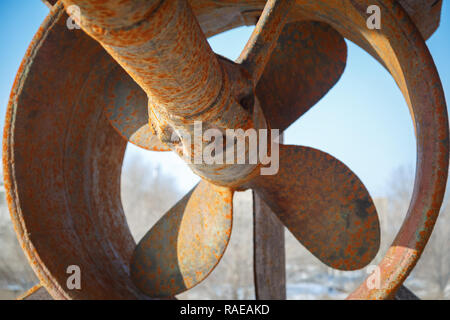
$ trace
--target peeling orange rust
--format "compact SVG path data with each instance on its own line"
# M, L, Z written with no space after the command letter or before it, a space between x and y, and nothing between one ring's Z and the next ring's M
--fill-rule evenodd
M344 69L347 57L344 37L359 45L387 68L401 90L410 109L417 139L417 169L413 195L408 213L396 238L380 263L381 285L380 289L369 289L365 282L350 295L350 299L391 299L418 261L431 234L441 206L447 179L449 159L449 135L446 103L438 74L424 41L437 28L441 5L417 0L295 0L289 10L285 1L244 0L240 1L178 0L155 1L141 0L63 0L65 5L78 5L81 10L80 24L90 36L79 30L68 30L63 5L57 2L36 34L21 64L12 89L5 120L3 144L3 161L6 196L13 223L21 245L40 282L53 297L59 299L147 299L151 297L171 297L198 284L213 270L223 255L231 235L233 211L232 202L234 189L252 188L302 244L321 261L334 268L349 270L361 268L371 261L379 246L379 222L373 202L364 185L352 171L336 158L319 150L298 146L280 145L280 171L274 176L254 176L256 166L190 166L204 179L160 219L137 246L127 225L120 199L120 175L127 140L149 150L180 150L177 144L159 138L183 130L191 133L193 120L202 120L206 128L278 128L281 132L313 106L338 80ZM213 53L205 38L244 24L254 23L259 15L263 15L237 64ZM366 7L377 4L382 10L383 29L370 31L366 27ZM67 290L67 264L77 264L83 271L82 290ZM254 109L250 112L240 105L241 97L254 94Z
M142 119L145 114L135 117L128 117L125 110L121 107L116 111L117 105L109 107L108 117L121 134L132 142L145 147L150 150L166 150L170 148L180 154L191 153L192 160L196 148L187 148L184 135L194 136L193 121L202 121L204 130L215 128L221 130L225 136L226 129L265 129L267 124L258 102L249 110L240 104L240 99L249 94L254 95L255 84L261 75L284 25L282 22L293 5L293 1L278 1L270 0L265 7L263 18L258 24L259 29L265 26L263 33L253 33L245 61L240 65L216 56L210 48L194 14L187 0L147 1L109 1L63 0L64 6L78 5L80 12L77 22L84 31L99 42L106 50L127 72L145 92L148 98L148 109L147 116L150 126L137 125L137 119ZM194 172L208 180L225 186L239 186L252 177L258 172L258 165L238 165L212 166L190 163ZM150 127L154 130L160 142L153 137ZM205 147L209 142L201 141ZM137 133L135 128L143 128ZM143 103L134 100L133 104Z
M185 151L183 135L188 134L193 137L193 122L197 120L206 123L204 130L211 127L223 130L241 128L245 129L260 125L254 115L243 108L238 99L240 92L235 96L229 78L242 73L237 65L230 63L225 68L223 59L218 59L209 46L187 0L147 1L113 1L105 2L78 0L63 0L65 6L76 5L80 8L80 16L78 22L85 32L97 40L128 73L146 93L148 98L149 120L163 144L171 148ZM205 169L203 165L193 165L195 172L211 180L220 181L222 176L238 171L236 166L219 171L218 175ZM240 173L235 173L236 180L249 174L249 168ZM164 145L159 148L156 142L149 142L151 150L164 149ZM109 118L124 119L123 115L119 117L112 112ZM128 130L126 125L117 124L124 131ZM147 139L153 138L147 129ZM135 140L142 141L142 137L136 136ZM249 88L239 88L238 91L249 90ZM182 140L175 144L174 140Z

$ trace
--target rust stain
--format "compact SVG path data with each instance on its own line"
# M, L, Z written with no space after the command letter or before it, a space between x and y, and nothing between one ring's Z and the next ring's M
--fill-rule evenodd
M442 4L421 10L413 0L345 0L299 0L290 2L254 0L216 2L208 0L131 1L63 0L64 5L80 5L82 16L78 22L85 31L68 31L62 3L57 3L36 34L19 69L11 94L5 121L3 152L4 177L8 204L19 241L39 279L53 297L63 299L129 299L172 296L197 284L209 274L221 258L231 235L233 190L254 188L303 245L322 261L335 268L350 270L362 267L371 261L379 246L378 218L370 196L362 183L350 169L333 157L317 150L298 146L280 146L280 173L266 177L255 174L261 165L206 165L190 166L204 180L156 224L137 247L128 230L119 196L120 172L126 140L150 150L173 150L179 153L180 144L165 140L167 135L183 130L192 132L192 122L199 119L207 124L205 128L285 128L303 114L335 84L345 66L346 52L342 37L348 38L369 52L389 70L400 88L410 108L417 138L418 157L414 195L402 228L380 264L382 279L380 289L368 289L364 283L348 297L354 299L387 299L392 297L416 264L430 236L441 206L447 179L449 159L449 137L446 105L439 77L422 35L428 36L436 28L418 22L425 11L435 18ZM238 63L216 56L206 41L206 37L255 20L262 13L257 26ZM84 272L82 292L65 290L66 264L78 264ZM383 11L383 29L367 31L365 7L377 4ZM293 81L311 87L299 102L297 89L289 85ZM234 9L235 19L221 19L226 6Z

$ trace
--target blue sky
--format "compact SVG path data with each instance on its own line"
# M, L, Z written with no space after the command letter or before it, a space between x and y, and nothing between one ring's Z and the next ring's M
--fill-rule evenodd
M400 166L415 166L416 151L413 127L407 106L399 90L393 80L384 68L370 56L354 44L348 42L348 59L346 69L340 81L320 102L286 131L285 139L286 143L311 146L330 153L348 165L364 182L372 196L383 196L386 192L387 184L393 171ZM4 1L0 2L0 42L2 46L0 53L0 121L2 130L5 111L13 81L21 60L31 39L48 12L48 8L39 0ZM438 69L443 84L446 97L450 97L450 3L444 1L440 28L427 42ZM142 157L153 164L159 164L164 172L174 176L181 190L186 191L198 180L175 154L149 152L130 145L127 150L125 165L134 157ZM233 59L237 57L251 33L252 27L243 27L209 39L211 46L216 52Z

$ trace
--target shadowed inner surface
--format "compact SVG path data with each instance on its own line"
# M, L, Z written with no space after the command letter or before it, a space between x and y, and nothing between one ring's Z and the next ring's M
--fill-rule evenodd
M105 82L105 76L115 63L101 47L80 31L71 32L65 27L66 16L59 11L54 17L60 17L53 26L43 26L43 30L50 29L37 53L30 51L24 73L15 81L18 87L17 102L8 116L14 123L10 139L14 146L11 157L15 195L20 210L16 209L15 222L26 250L33 267L54 298L98 299L103 298L122 299L143 297L129 279L128 262L135 245L128 228L123 212L119 194L121 166L126 143L112 128L104 115L103 107L109 96L101 93L112 85ZM81 272L81 290L67 290L65 286L68 276L66 272L68 265L79 265ZM40 47L40 38L34 46ZM46 21L52 25L54 18Z

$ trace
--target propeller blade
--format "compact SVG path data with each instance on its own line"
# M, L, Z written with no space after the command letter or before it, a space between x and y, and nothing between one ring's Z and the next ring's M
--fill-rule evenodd
M145 93L135 82L118 64L107 76L107 86L104 87L106 91L104 96L107 101L105 109L107 117L114 128L118 133L128 141L142 148L153 151L171 151L169 147L160 141L158 137L154 134L149 122L148 111L148 99Z
M232 220L232 207L233 191L228 188L215 186L203 180L159 220L143 238L139 243L134 252L131 263L131 277L138 288L151 297L171 297L193 287L206 278L220 260L227 246L231 234Z
M434 33L439 26L442 6L443 1L441 0L428 1L416 0L399 0L400 3L410 16L426 41Z
M256 93L266 118L272 128L284 130L313 106L333 87L343 73L346 64L347 52L347 46L342 36L328 24L310 21L287 23L278 39L277 47L272 51L270 59L256 87Z
M276 175L259 176L250 181L250 186L258 193L277 215L284 224L303 245L322 262L334 268L344 270L352 270L359 269L367 265L375 256L379 248L380 238L380 230L378 216L372 200L367 190L357 176L340 161L328 154L312 148L299 146L280 145L280 157L279 170Z

